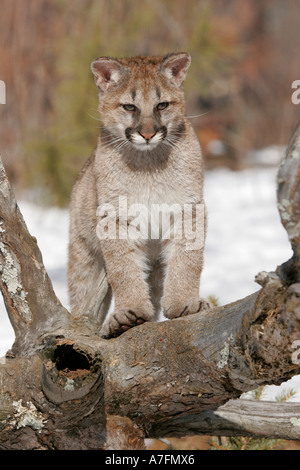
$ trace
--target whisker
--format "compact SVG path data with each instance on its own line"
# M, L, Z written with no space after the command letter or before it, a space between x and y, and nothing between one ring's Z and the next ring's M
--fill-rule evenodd
M122 150L120 149L127 145L127 141L125 141L121 142L118 146L117 144L116 149L117 151Z
M85 111L86 115L87 115L91 118L98 121L103 121L99 116L99 110L95 108L90 108L88 112L87 110ZM93 116L89 111L95 111L97 112L97 116Z
M106 134L108 135L101 135L101 139L105 140L114 139L118 139L123 138L122 136L118 135L110 134Z
M105 147L107 147L111 145L117 144L122 141L120 140L122 139L112 139L114 140L105 141L107 142L102 142Z
M104 148L108 148L110 146L115 146L116 150L119 150L128 143L128 141L122 137L110 136L105 137L107 138L103 137L101 138L102 146L103 144Z
M93 119L101 122L102 120L96 117L91 115L92 114L86 113L89 117Z
M177 144L178 140L172 139L172 137L167 137L169 138L166 138L163 142L168 145L174 148L180 149L179 145Z
M186 116L184 117L188 118L194 118L201 117L211 112L209 111L206 112L198 115Z
M121 138L122 137L110 136L101 136L101 141L105 142L108 141L120 140Z

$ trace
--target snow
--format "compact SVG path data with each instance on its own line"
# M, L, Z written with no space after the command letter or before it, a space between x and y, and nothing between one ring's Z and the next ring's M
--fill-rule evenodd
M204 268L201 280L201 296L206 297L212 295L217 297L220 305L236 300L257 291L259 287L254 281L255 275L261 271L274 271L277 266L291 257L291 251L286 232L281 225L276 203L276 167L264 165L264 166L237 172L225 169L207 171L205 183L205 198L209 215ZM68 308L68 299L66 283L67 250L68 242L68 210L64 209L40 207L22 199L19 204L30 233L36 237L43 256L44 264L53 283L55 292L63 304ZM14 336L1 298L0 301L0 358L12 344ZM268 392L264 393L263 398L273 399L278 391L282 392L282 387L295 389L296 393L290 400L300 401L300 378L296 377L281 387L267 387ZM269 150L262 153L264 157L273 153Z
M261 288L254 281L255 275L262 271L272 271L280 264L290 258L292 254L287 235L281 224L276 204L276 168L265 168L234 172L224 169L207 172L205 186L205 196L208 212L208 233L205 252L205 263L200 290L203 296L216 295L221 305L241 298Z

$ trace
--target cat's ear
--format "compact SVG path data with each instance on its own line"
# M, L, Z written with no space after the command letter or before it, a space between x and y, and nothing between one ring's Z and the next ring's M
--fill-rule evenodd
M189 54L184 52L185 53L172 53L165 56L162 62L161 70L171 81L175 82L176 85L180 86L185 79L187 74L187 71L189 67L191 62L191 58Z
M112 58L106 57L100 57L93 61L91 65L91 69L94 75L96 85L103 91L106 91L112 84L116 84L120 79L122 74L122 64L117 60Z

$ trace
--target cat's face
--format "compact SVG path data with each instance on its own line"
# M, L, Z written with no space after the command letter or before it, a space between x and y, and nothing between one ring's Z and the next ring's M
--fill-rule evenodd
M100 103L99 108L106 135L103 141L103 145L113 145L119 149L132 147L141 152L154 150L157 146L164 145L175 146L184 130L184 121L185 107L183 91L180 86L184 79L191 59L187 53L169 55L164 58L158 57L139 57L128 59L121 59L99 58L91 64L97 86L100 88Z

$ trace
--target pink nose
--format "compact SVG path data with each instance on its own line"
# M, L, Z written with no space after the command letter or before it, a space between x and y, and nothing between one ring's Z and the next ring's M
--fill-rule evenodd
M155 133L153 131L152 133L148 132L141 132L139 133L143 136L145 140L149 140L153 137Z

